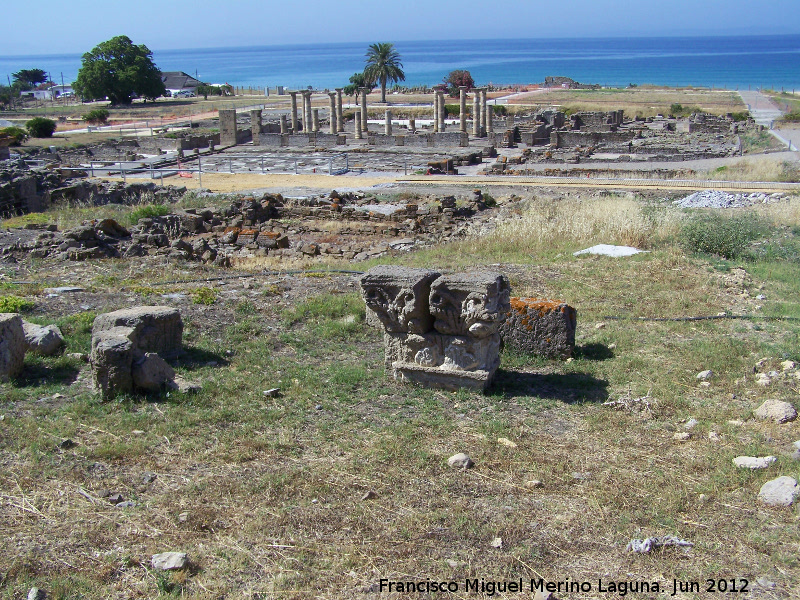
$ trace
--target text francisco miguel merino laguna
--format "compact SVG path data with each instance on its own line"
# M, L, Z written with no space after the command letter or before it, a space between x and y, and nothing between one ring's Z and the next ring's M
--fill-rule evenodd
M625 596L629 593L668 593L673 596L680 592L700 592L701 588L707 592L748 592L748 581L744 579L707 579L703 585L698 581L688 581L673 579L671 584L666 582L630 580L610 581L599 579L595 582L585 581L547 581L541 578L526 580L520 578L515 580L490 581L477 579L434 581L429 579L405 581L379 580L379 592L422 593L472 593L492 596L499 593L548 592L587 593L591 592L610 593Z

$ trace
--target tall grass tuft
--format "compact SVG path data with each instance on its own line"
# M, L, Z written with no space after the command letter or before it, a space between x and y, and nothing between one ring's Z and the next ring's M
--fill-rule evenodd
M745 255L751 243L767 234L768 226L764 219L758 217L755 213L748 212L729 216L717 213L704 213L694 215L682 228L680 234L681 245L689 252L715 255L728 259L735 259Z
M602 243L633 246L639 248L651 248L660 241L672 237L678 232L682 215L680 211L670 206L647 205L629 198L607 197L590 199L566 198L557 201L533 198L517 217L503 221L489 234L470 241L476 251L484 250L492 254L501 249L512 253L540 253L556 250L573 249L577 246L589 246Z

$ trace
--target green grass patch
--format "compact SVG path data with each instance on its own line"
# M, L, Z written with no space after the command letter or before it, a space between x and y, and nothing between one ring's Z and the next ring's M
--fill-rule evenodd
M33 301L14 295L2 295L0 298L0 313L13 313L28 312L34 308L35 304Z
M767 226L756 214L748 213L731 216L724 216L719 213L695 213L690 220L683 225L678 236L683 247L687 252L714 255L729 259L735 259L740 257L748 251L750 243L765 236L767 232Z

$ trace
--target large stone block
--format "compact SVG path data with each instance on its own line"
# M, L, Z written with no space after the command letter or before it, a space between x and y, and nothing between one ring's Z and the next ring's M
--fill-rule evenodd
M26 343L30 352L44 356L50 356L59 350L65 343L63 336L59 328L53 324L45 326L40 326L23 320L23 327Z
M119 327L129 327L134 330L130 339L133 345L134 360L138 360L146 353L151 352L159 354L163 358L171 358L176 356L181 352L183 324L178 309L165 306L141 306L116 311L99 315L94 321L92 334L93 338L103 330Z
M434 321L428 307L428 299L432 283L440 274L432 270L392 266L378 266L370 270L361 277L362 296L368 308L372 310L388 332L408 332L418 334L429 332Z
M92 383L95 390L99 392L105 398L110 398L121 393L132 391L133 387L132 368L133 364L135 328L130 327L118 326L106 328L98 331L93 331L90 361L92 368Z
M0 313L0 381L6 381L20 374L23 368L24 356L27 349L22 319L18 313Z
M575 346L576 312L574 308L561 301L557 301L533 298L510 298L510 307L500 328L500 332L505 344L521 352L538 355L548 358L556 358L565 359L571 356Z

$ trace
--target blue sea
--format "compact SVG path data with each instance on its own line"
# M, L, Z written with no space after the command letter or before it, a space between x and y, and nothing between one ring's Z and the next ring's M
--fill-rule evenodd
M604 86L653 85L725 87L731 89L753 87L800 89L800 35L781 36L560 39L470 40L393 42L402 57L407 86L435 85L453 69L469 69L477 84L525 84L542 82L546 76L566 76L583 83L596 83ZM364 68L365 43L345 43L174 50L152 49L157 66L164 71L184 71L208 83L227 83L237 86L298 88L302 87L331 88L346 85L350 76ZM69 83L75 79L81 63L81 55L43 55L39 56L0 56L0 77L6 78L19 69L41 68L50 72L53 81Z

